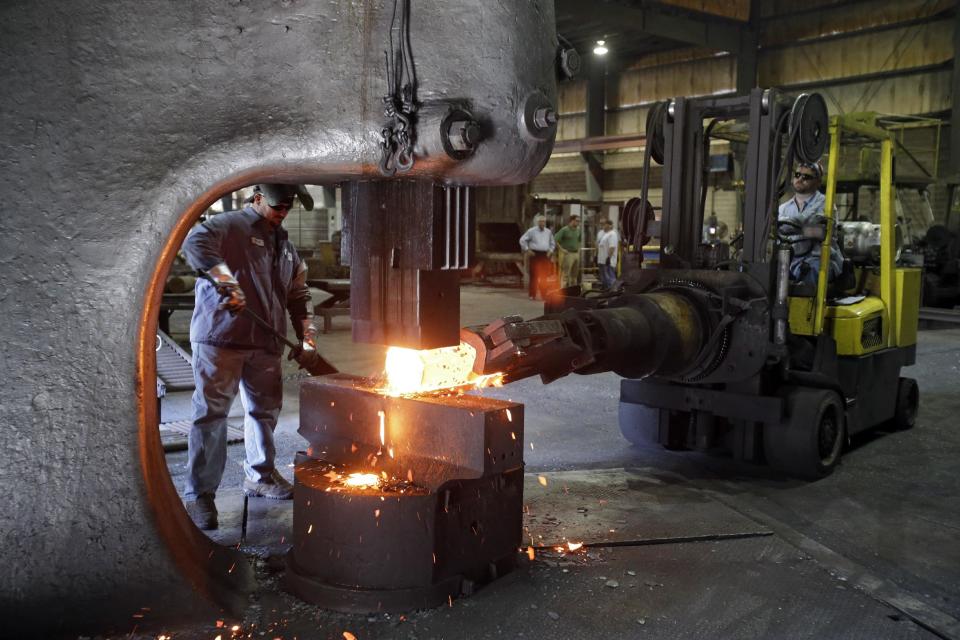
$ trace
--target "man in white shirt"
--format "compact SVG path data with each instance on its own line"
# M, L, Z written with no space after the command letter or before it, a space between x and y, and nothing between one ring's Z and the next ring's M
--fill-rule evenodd
M529 260L529 286L528 291L530 299L536 299L539 292L543 298L546 293L546 280L552 273L552 257L556 249L556 244L551 230L546 227L545 216L539 215L535 217L535 225L526 231L520 238L520 247Z
M612 220L606 219L602 221L602 231L598 234L597 247L597 259L601 280L601 284L604 289L610 289L616 280L616 272L618 257L619 236L613 228Z

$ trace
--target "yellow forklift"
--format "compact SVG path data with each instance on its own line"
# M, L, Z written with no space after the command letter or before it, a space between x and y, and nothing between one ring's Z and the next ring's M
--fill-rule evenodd
M834 381L823 380L819 390L803 389L788 397L786 438L768 437L764 447L769 464L791 471L801 471L794 463L795 439L809 435L806 423L823 423L823 427L817 431L822 462L812 475L821 475L832 467L841 454L841 443L830 438L829 429L843 429L848 436L883 423L898 430L914 427L919 403L919 391L915 379L900 377L900 367L914 363L922 280L920 267L897 265L899 255L894 182L895 139L892 133L876 124L876 117L867 113L830 117L830 139L825 186L824 237L820 247L820 264L829 264L832 233L840 232L844 256L844 272L835 284L827 281L828 269L822 269L814 291L804 291L802 285L789 285L789 333L815 342L819 335L830 336L836 355L826 358L837 365L818 372ZM855 154L861 163L866 156L879 159L874 177L879 188L879 205L875 221L835 224L838 185L847 155ZM827 394L822 387L834 387L835 394Z

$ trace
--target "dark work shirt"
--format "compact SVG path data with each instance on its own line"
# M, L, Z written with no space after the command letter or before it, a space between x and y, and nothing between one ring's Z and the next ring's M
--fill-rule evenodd
M303 319L311 317L310 298L306 283L306 267L282 227L275 227L248 206L242 210L217 214L193 229L184 243L182 250L191 267L205 271L220 263L226 263L237 279L245 295L248 308L272 325L280 334L286 335L285 311L296 327L301 326ZM218 309L220 297L213 285L204 279L198 279L195 287L196 303L190 329L190 342L240 349L259 348L282 353L282 345L277 339L244 315Z

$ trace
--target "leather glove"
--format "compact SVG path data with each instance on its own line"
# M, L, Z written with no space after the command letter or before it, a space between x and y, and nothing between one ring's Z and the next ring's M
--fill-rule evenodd
M300 368L305 370L312 375L325 375L339 372L330 362L325 359L314 349L307 349L303 347L299 347L291 350L288 356L288 360L294 360L299 364Z
M246 301L245 296L238 282L227 265L224 263L220 263L211 268L207 272L221 298L218 308L227 310L234 314L238 313L244 309L246 305Z

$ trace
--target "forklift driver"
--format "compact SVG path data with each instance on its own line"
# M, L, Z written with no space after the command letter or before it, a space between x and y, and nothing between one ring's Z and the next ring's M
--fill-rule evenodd
M794 196L779 206L778 220L786 225L781 224L781 232L785 233L793 248L793 256L790 266L790 276L793 281L816 285L818 281L820 264L820 242L814 238L807 239L802 233L803 226L816 225L819 217L823 216L825 205L825 195L819 191L824 167L819 163L799 163L793 176L792 184ZM843 271L843 257L837 241L837 233L832 235L828 281L834 279Z

